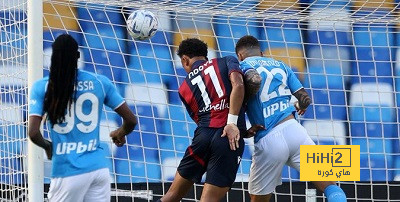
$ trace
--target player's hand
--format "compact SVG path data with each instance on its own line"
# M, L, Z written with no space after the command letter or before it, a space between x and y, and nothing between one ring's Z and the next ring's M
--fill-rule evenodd
M46 145L47 145L45 150L47 158L49 159L47 160L51 160L52 158L52 142L48 140L45 139Z
M299 106L299 104L297 100L294 104L295 107L298 114L299 115L303 115L306 111L306 109L301 109Z
M259 130L265 130L265 127L263 125L257 124L256 125L252 125L252 127L251 128L247 130L247 136L246 134L245 138L250 138L254 136Z
M228 124L224 127L223 134L220 136L223 137L227 136L228 138L229 143L231 151L232 150L237 150L235 149L239 148L240 132L238 128L235 124Z
M116 130L111 132L110 134L110 138L111 137L114 144L118 147L119 147L123 146L126 142L125 134L120 128Z

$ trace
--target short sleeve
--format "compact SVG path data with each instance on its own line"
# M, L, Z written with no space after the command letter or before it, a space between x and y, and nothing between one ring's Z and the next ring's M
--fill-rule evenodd
M292 69L286 65L285 66L287 72L288 78L287 84L288 82L288 86L292 94L296 92L303 87L301 83L297 77L294 73Z
M252 69L254 69L254 67L249 64L245 61L241 61L243 62L240 62L240 68L244 74L248 73L246 72Z
M238 73L243 74L243 72L240 68L239 66L239 62L235 57L231 56L226 56L226 64L228 68L228 75L229 75L233 72L240 72Z
M103 84L105 92L105 97L104 104L114 110L118 108L120 106L125 102L121 95L120 94L112 83L107 77L101 76L101 80Z
M43 116L44 112L43 111L43 105L46 88L45 84L47 83L41 80L34 83L30 90L29 101L29 116Z

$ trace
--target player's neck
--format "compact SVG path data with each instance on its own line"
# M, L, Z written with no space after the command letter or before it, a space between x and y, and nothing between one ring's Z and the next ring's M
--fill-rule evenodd
M190 66L193 66L194 63L201 60L204 61L202 60L207 60L206 57L202 56L196 56L192 58L190 58Z
M188 67L186 71L189 73L192 69L194 64L199 61L207 61L207 58L203 56L196 56L192 58L190 58L189 63L189 69Z

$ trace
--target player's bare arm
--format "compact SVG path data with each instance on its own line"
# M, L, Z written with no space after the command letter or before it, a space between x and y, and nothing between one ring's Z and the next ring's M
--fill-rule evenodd
M245 90L242 73L241 74L237 72L232 72L230 75L230 80L232 85L232 89L230 97L230 103L228 119L227 124L224 129L223 133L221 137L227 136L228 138L231 150L235 150L240 147L239 146L240 132L238 128L235 123L237 122L238 116L239 113L243 102Z
M308 95L308 94L303 87L301 89L294 93L293 95L297 98L298 102L295 103L295 107L299 115L303 115L305 112L307 108L311 103L311 99Z
M118 108L114 110L122 117L123 121L123 124L116 130L111 132L110 135L115 145L119 147L123 146L126 142L126 140L125 136L131 133L137 124L137 120L135 116L131 111L126 103L125 103L118 107Z
M252 125L251 128L250 128L245 132L247 132L244 137L245 138L250 138L256 135L257 132L261 130L265 130L265 127L264 126L260 124L255 124L257 125Z
M261 85L262 79L258 72L254 69L251 69L246 72L244 77L245 81L245 99L247 100L257 94L258 91Z
M37 145L43 148L46 152L46 154L49 160L51 160L52 156L52 143L44 138L43 137L40 131L40 127L42 119L42 117L38 116L30 116L28 126L28 135L32 142Z

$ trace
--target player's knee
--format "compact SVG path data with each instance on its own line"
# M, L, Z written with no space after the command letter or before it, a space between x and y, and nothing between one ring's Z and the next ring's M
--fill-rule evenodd
M346 195L342 189L336 185L329 185L329 186L325 188L324 192L328 200L328 202L347 202Z

